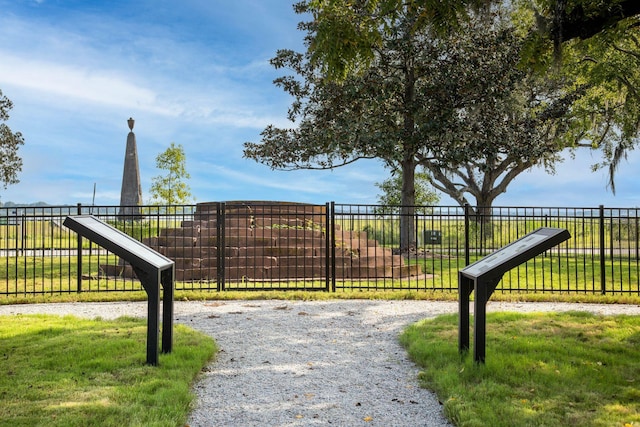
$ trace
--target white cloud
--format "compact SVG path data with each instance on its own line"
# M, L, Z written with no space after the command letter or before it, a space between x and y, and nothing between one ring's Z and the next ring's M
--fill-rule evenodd
M65 97L75 98L84 101L118 107L129 107L136 106L145 110L152 111L162 114L170 114L170 110L157 107L157 96L152 90L138 86L120 75L115 71L97 71L62 65L55 63L20 58L7 52L0 52L3 59L3 66L0 70L0 82L28 88L33 90L51 93Z
M203 96L202 91L187 85L170 89L162 89L165 93L134 83L139 78L135 75L127 76L120 70L96 70L22 58L7 52L0 52L4 65L0 70L0 84L25 88L40 94L54 95L54 102L61 103L66 101L57 97L67 98L69 102L81 102L114 109L133 111L141 111L165 117L180 117L187 120L233 127L262 129L269 124L284 126L291 124L286 120L285 111L279 116L273 115L269 105L245 105L234 103L233 94L214 90Z

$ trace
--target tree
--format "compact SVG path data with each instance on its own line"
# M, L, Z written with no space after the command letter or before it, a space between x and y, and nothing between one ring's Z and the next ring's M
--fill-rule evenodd
M553 41L555 46L567 41L578 38L584 40L588 39L603 32L614 28L623 21L640 14L640 3L636 0L612 0L604 2L599 0L580 0L576 1L558 0L540 0L536 2L530 2L524 7L532 7L536 14L537 30Z
M18 173L22 170L22 160L18 155L19 147L24 144L24 138L20 132L13 132L4 122L9 119L9 112L13 107L13 103L0 91L0 180L6 190L8 185L20 182L17 177Z
M578 129L583 122L573 114L577 102L586 96L590 86L578 83L576 78L560 71L543 76L518 66L524 41L507 22L498 22L494 25L488 25L479 19L463 25L465 36L459 35L447 38L445 43L447 61L436 72L444 74L439 80L449 82L452 99L452 117L441 130L439 145L446 153L420 150L417 155L418 163L428 170L435 188L449 195L462 206L469 204L482 221L489 222L492 203L518 175L536 165L543 165L551 173L561 150L576 145L577 141L568 131L571 127Z
M341 80L349 75L367 68L375 58L375 51L382 46L384 38L389 31L393 32L398 20L402 20L407 12L414 16L414 24L416 28L429 27L440 35L456 29L466 14L486 8L496 0L376 0L372 1L360 0L309 0L297 3L294 7L298 13L311 13L314 18L313 30L315 35L309 46L312 53L311 60L322 68L323 73L330 78Z
M574 139L576 147L584 147L600 150L602 157L601 161L593 165L593 170L607 168L609 173L609 186L615 194L615 174L620 161L627 156L628 151L636 148L640 129L640 43L633 32L623 31L619 33L614 31L596 36L584 41L577 40L563 46L562 65L565 69L569 69L587 85L593 88L574 107L575 125L568 129L569 138Z
M609 186L615 194L615 176L618 165L628 152L637 146L640 121L640 44L638 37L640 22L640 1L615 0L608 2L589 0L566 1L562 0L537 0L526 3L521 10L530 9L531 14L521 13L526 28L536 28L538 31L529 31L528 42L523 57L527 66L539 71L554 68L561 68L591 88L573 107L574 124L567 129L570 138L575 141L574 146L600 150L603 160L593 165L591 169L609 168ZM551 50L555 55L549 56Z
M402 175L393 170L391 177L381 182L375 184L383 193L378 195L377 203L386 207L401 207ZM439 203L440 199L439 195L431 188L430 182L430 178L426 172L415 172L415 205L422 207L434 206Z
M413 9L419 18L415 25L433 27L440 35L459 29L460 25L480 10L484 10L505 3L501 0L379 0L372 1L334 0L310 0L301 2L295 6L297 10L311 13L316 23L316 37L312 46L313 60L323 64L324 70L330 77L341 79L353 72L366 68L375 57L374 50L380 46L384 33L389 30L389 22L393 23L399 11L406 7ZM513 2L519 5L519 13L530 11L535 13L535 26L529 27L528 31L537 34L542 41L550 41L558 49L562 43L577 38L584 40L617 27L620 23L640 16L640 3L636 0L522 0ZM639 23L635 20L627 24L635 27Z
M584 133L585 140L575 145L601 148L604 158L602 162L594 165L594 169L609 167L609 185L615 193L614 177L619 162L637 143L637 130L631 124L640 122L640 82L637 64L640 52L637 34L640 23L640 3L636 0L520 0L512 3L518 6L517 15L530 17L523 29L529 44L522 55L522 64L543 74L561 64L565 69L573 67L583 72L579 78L592 86L606 86L607 96L592 95L585 98L583 111L593 118L593 130L586 132L582 129L575 133ZM386 32L393 28L402 4L414 9L419 16L416 26L432 26L440 34L455 32L479 10L487 10L505 2L498 0L411 0L407 1L393 0L360 1L344 0L310 0L296 6L314 16L315 38L310 45L311 57L324 71L329 78L341 80L350 74L362 72L373 62ZM576 62L570 63L564 59L572 55L574 47L582 54ZM621 96L616 99L612 88L617 85ZM614 134L619 132L623 135L619 138ZM549 51L554 53L550 62ZM627 58L621 58L621 53L625 53ZM597 61L592 64L584 64L589 61Z
M450 195L462 205L469 202L464 194L472 194L483 211L478 213L486 222L492 202L519 173L536 164L552 165L565 143L556 138L575 99L581 96L583 89L561 79L536 79L518 67L522 39L496 15L479 15L459 32L441 36L426 27L417 25L421 16L407 5L401 12L396 11L368 68L348 75L339 81L323 73L310 50L303 54L281 50L272 62L278 68L289 67L298 75L276 79L276 84L295 97L288 116L297 126L286 130L268 126L262 133L262 143L245 143L245 156L279 169L333 168L365 158L379 158L402 176L400 224L401 232L400 250L406 251L414 244L415 168L420 164L428 170L436 188ZM307 24L309 46L313 46L315 23Z
M413 64L417 52L424 52L424 59L433 57L427 52L433 52L433 46L424 34L413 34L412 21L417 17L408 10L402 23L389 38L378 67L340 82L322 75L322 71L314 60L310 49L304 54L286 50L280 50L271 63L277 68L289 67L298 75L276 79L276 84L296 98L288 112L292 123L299 120L297 128L281 129L270 126L263 131L261 144L245 143L244 156L266 164L275 169L328 169L352 163L363 158L378 158L384 160L390 168L401 171L403 186L400 218L401 236L401 250L407 250L414 242L413 222L415 199L414 176L416 164L415 152L424 139L420 128L416 127L415 77L416 69ZM301 25L308 30L307 46L313 45L315 27L313 22ZM421 76L431 64L425 63Z
M152 183L150 191L153 199L152 204L163 204L172 205L189 203L192 197L189 186L183 181L190 178L185 166L186 160L185 154L181 144L176 145L172 142L169 148L156 157L156 167L161 170L167 171L166 175L157 176L152 179Z

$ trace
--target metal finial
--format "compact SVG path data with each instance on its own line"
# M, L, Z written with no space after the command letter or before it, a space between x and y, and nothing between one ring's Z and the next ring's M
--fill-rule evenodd
M135 120L131 118L127 119L128 125L131 131L132 131L134 126Z

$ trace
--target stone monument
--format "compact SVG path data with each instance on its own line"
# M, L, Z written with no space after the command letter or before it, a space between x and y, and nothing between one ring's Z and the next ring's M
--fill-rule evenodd
M140 206L142 202L142 193L135 134L133 132L135 120L129 117L128 124L130 131L128 134L127 139L124 166L121 193L119 215L132 220L140 217Z

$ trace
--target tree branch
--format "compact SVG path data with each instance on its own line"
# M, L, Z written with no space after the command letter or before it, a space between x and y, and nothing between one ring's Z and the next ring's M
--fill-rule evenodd
M587 14L581 4L579 4L569 12L565 9L552 25L550 29L550 33L554 41L561 43L575 38L579 38L584 40L590 38L604 30L614 27L620 21L626 18L638 15L640 14L640 2L637 0L624 0L612 6L609 2L601 2L601 8L595 13L591 13Z

